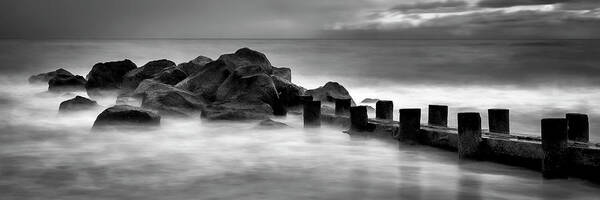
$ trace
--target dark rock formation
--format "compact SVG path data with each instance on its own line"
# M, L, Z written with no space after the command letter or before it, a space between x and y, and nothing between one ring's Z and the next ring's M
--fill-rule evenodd
M236 51L235 53L222 55L218 58L219 61L223 61L225 64L231 68L236 69L243 66L254 65L258 66L264 70L269 75L273 73L273 69L270 62L264 54L247 48L243 48Z
M78 76L68 75L60 75L53 78L48 81L48 91L53 92L65 92L84 91L85 89L86 81L82 76L76 75Z
M272 107L267 104L263 103L252 104L240 102L218 102L208 106L201 114L202 118L210 120L229 120L233 121L246 120L259 120L268 119L273 113Z
M152 79L165 84L170 85L175 85L185 79L188 75L182 70L176 67L170 67L165 69L159 73L154 75Z
M162 59L160 60L151 61L139 68L134 69L126 73L123 78L122 88L126 90L132 90L136 88L143 80L151 78L165 69L169 67L175 66L175 63L169 60Z
M307 90L305 94L308 95L313 96L313 100L320 101L324 103L333 105L335 101L335 99L352 99L348 92L343 86L336 82L329 82L325 84L325 85L315 89L309 90ZM351 105L355 105L353 99Z
M29 80L28 78L29 83L34 83L45 84L53 78L57 77L58 76L73 76L73 74L66 70L62 68L60 68L56 70L51 72L43 73L36 75L30 76Z
M202 70L193 75L187 78L174 86L180 89L189 91L195 94L203 96L206 99L213 102L216 96L216 92L220 85L227 79L234 69L221 61L215 61L207 64Z
M97 104L97 102L80 96L77 96L73 98L62 102L59 107L59 112L66 113L64 112L69 112L86 110L98 108L100 105Z
M127 126L156 126L160 125L161 117L157 114L151 111L145 110L141 108L125 105L118 105L109 108L100 113L94 123L93 128L96 129L102 128L108 126L124 125Z
M123 76L130 71L137 68L137 67L132 61L128 60L124 60L122 61L118 61L102 63L98 63L93 66L92 70L88 73L87 78L88 81L85 87L89 96L92 97L102 96L108 94L114 93L115 91L120 89L123 81Z
M198 56L198 57L186 63L182 63L177 66L177 68L183 71L189 76L191 76L202 70L204 67L206 65L211 62L213 62L213 60L207 57L202 56Z
M284 106L288 107L300 105L302 103L300 98L298 97L305 93L306 89L297 85L294 84L280 77L272 75L271 77L273 81L281 102Z
M169 85L157 82L151 79L147 79L140 83L138 87L132 94L133 97L141 97L142 99L141 107L147 109L156 110L162 115L189 116L196 114L205 108L206 102L200 97L198 97L191 93L174 87Z
M291 127L286 124L281 122L275 121L271 119L267 119L259 122L258 126L260 127L258 128L276 129L285 128L289 128Z
M289 82L291 82L291 69L289 68L281 68L273 67L273 76L275 76L283 79Z
M274 115L280 115L285 114L285 110L282 105L273 81L270 76L269 76L263 72L260 66L252 65L238 68L234 73L229 76L218 89L216 93L216 100L224 102L242 102L248 104L260 104L265 103L271 106Z

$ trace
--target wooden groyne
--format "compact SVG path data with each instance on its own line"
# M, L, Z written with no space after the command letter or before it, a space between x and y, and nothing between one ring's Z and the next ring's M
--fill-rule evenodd
M403 143L428 145L452 151L458 152L458 159L481 160L497 162L509 165L519 166L541 171L544 178L552 179L573 176L594 181L600 181L600 144L589 143L589 125L587 115L574 113L567 114L564 118L541 119L541 137L511 133L509 126L509 109L488 109L489 130L481 130L481 114L474 112L458 113L458 128L451 128L447 126L448 120L448 106L442 105L430 105L428 109L428 120L425 124L421 122L421 109L415 108L399 109L399 121L394 121L389 114L394 109L389 100L377 104L376 112L377 118L368 118L367 108L363 106L348 107L347 100L337 100L342 103L336 103L336 113L321 113L320 120L325 123L342 127L350 136L395 140ZM304 117L314 118L314 112L304 113Z

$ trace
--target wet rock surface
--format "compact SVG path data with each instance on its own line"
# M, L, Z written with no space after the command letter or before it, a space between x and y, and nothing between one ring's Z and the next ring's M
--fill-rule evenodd
M140 126L156 126L160 125L161 117L157 114L151 111L140 108L127 105L118 105L109 108L105 110L97 116L92 129L99 129L111 126L128 126L133 127Z
M59 112L63 113L70 112L88 110L94 109L100 107L100 106L97 102L81 96L77 96L73 98L62 102L59 107Z
M89 96L93 98L102 96L106 94L104 91L115 91L121 89L124 75L128 73L128 72L137 68L136 64L129 60L125 60L121 61L117 61L102 63L98 63L93 66L91 70L86 77L87 81L85 87Z
M36 84L45 84L52 79L58 76L74 76L72 73L62 68L60 68L58 69L50 72L42 73L35 75L30 76L28 80L29 83Z

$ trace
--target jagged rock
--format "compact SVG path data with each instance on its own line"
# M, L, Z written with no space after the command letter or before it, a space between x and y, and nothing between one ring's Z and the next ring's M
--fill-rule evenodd
M68 75L58 75L48 81L48 91L53 92L65 92L84 91L85 89L86 81L82 76L76 75L78 76Z
M379 102L379 99L367 98L366 98L360 102L363 103L377 103L378 100Z
M191 116L204 109L207 103L200 97L198 97L191 93L174 87L169 85L157 82L151 79L147 79L140 84L132 94L133 97L142 97L141 107L147 109L156 110L162 115Z
M43 73L36 75L30 76L29 80L28 78L29 83L36 83L45 84L53 78L57 77L58 76L73 76L73 74L66 70L62 68L57 69L57 70L45 73Z
M335 103L335 99L352 99L352 98L349 94L348 92L343 86L336 82L329 82L325 84L325 85L315 89L309 90L307 90L304 94L312 96L314 100L323 102L322 103L322 105L329 104L333 104ZM355 105L354 101L352 100L351 105Z
M268 119L260 121L258 125L260 129L261 128L277 129L284 128L288 128L290 127L286 124L281 122L275 121L271 119Z
M159 73L154 75L152 79L165 84L170 85L175 85L185 79L188 75L182 70L176 67L170 67L165 69Z
M301 87L290 82L280 77L273 75L271 77L273 81L281 102L284 106L288 107L300 105L301 103L299 96L304 94L306 90L305 88Z
M263 103L259 103L251 104L239 102L217 102L217 103L210 105L201 113L201 117L205 119L212 120L229 120L233 121L242 120L259 120L268 119L273 112L272 108L267 104Z
M247 48L243 48L236 51L235 53L222 55L217 59L222 61L231 68L236 69L243 66L253 65L260 66L268 75L273 74L273 68L270 62L264 54Z
M151 61L141 67L132 70L126 73L123 78L122 88L126 90L132 90L136 88L143 80L151 78L165 69L169 67L175 66L175 63L169 60L162 59L160 60Z
M92 70L88 73L87 77L87 83L85 87L89 96L92 97L102 96L116 93L116 91L120 89L123 81L123 76L130 71L137 68L137 67L132 61L128 60L124 60L122 61L118 61L102 63L98 63L93 66Z
M62 102L59 107L59 112L69 112L86 110L98 108L100 105L97 104L97 102L80 96L77 96L73 98Z
M273 67L273 76L279 77L289 82L291 82L291 69L289 68L281 68Z
M161 117L157 114L151 111L136 107L125 105L116 105L105 110L97 116L93 126L94 129L102 128L108 126L122 125L129 126L156 126L160 125Z
M208 63L213 62L213 60L207 57L203 56L198 56L198 57L186 63L182 63L178 65L177 64L177 68L183 71L189 76L191 76L202 70Z
M242 102L248 104L260 104L265 103L271 106L274 115L281 115L285 114L285 109L279 98L274 82L269 75L265 74L260 66L251 65L241 67L236 70L221 84L216 93L216 100L224 102Z
M227 65L222 61L213 61L215 62L208 63L202 70L178 83L174 86L180 89L189 91L197 95L203 96L206 100L210 101L214 101L216 97L217 90L222 83L227 79L234 69Z

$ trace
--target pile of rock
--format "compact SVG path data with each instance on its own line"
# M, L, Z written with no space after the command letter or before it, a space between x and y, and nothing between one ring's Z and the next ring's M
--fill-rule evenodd
M351 99L347 90L338 83L330 82L314 90L307 90L291 82L291 69L273 66L264 54L247 48L242 48L233 53L222 55L216 60L200 56L188 62L177 65L172 61L164 59L152 61L138 68L136 64L129 60L100 63L93 66L85 79L62 69L30 77L30 82L48 82L50 91L69 91L85 89L89 97L96 98L113 95L117 96L117 106L108 109L98 116L94 127L109 124L115 120L127 123L159 123L160 115L177 116L193 116L200 114L203 118L211 120L266 120L275 115L285 115L288 108L301 105L300 95L311 95L316 100L324 101L324 107L338 99ZM98 105L91 100L78 96L61 104L61 110L79 110ZM140 108L125 104L131 99L138 99L141 103Z

